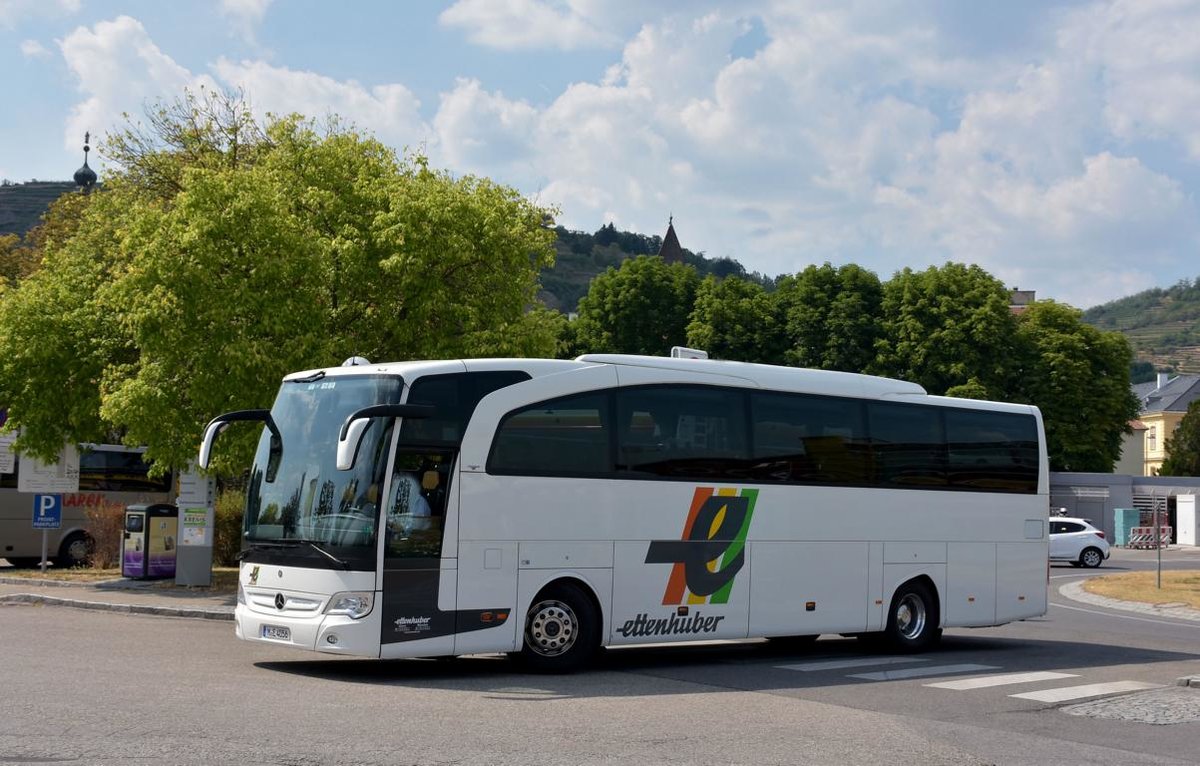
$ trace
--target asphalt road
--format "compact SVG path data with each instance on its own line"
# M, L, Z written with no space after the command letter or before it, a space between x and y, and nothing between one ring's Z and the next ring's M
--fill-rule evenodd
M0 609L0 763L125 763L141 759L165 763L380 764L1045 764L1190 764L1200 762L1200 690L1174 687L1177 676L1200 675L1200 623L1112 611L1062 599L1057 586L1096 572L1056 566L1051 571L1052 606L1047 617L998 628L948 631L940 650L913 659L873 653L854 640L827 636L807 649L791 651L760 642L687 648L608 651L594 670L567 677L523 675L504 657L388 662L330 659L238 642L229 624L18 605ZM1061 702L1011 696L1068 694L1075 687L1095 688L1095 694ZM1121 554L1102 573L1143 565L1139 557ZM1195 721L1156 724L1146 722L1194 712ZM1000 675L1011 683L985 686Z

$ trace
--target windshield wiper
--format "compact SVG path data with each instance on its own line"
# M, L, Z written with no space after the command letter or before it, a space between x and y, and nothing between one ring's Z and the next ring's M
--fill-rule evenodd
M336 564L341 568L348 570L349 566L347 562L333 555L317 541L306 539L286 538L277 540L250 542L246 551L240 552L237 558L241 559L247 551L286 548L294 548L302 546L307 546Z

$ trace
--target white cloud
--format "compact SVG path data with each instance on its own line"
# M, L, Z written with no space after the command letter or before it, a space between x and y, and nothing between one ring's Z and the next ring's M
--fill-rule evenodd
M267 11L273 0L220 0L220 12L222 16L230 20L234 31L248 43L255 43L255 31L261 23Z
M93 28L79 27L58 44L68 67L77 79L85 99L73 108L66 125L63 146L74 150L85 130L96 136L121 125L123 112L135 118L141 115L146 104L158 100L178 97L185 87L215 86L215 82L207 76L195 76L154 45L140 22L128 16L121 16L113 20L99 22Z
M75 14L80 10L82 0L0 0L0 29L14 29L27 19L40 18L56 18Z
M389 84L366 87L354 81L340 81L312 72L273 66L261 61L234 62L221 58L212 68L224 87L244 89L256 113L288 114L295 112L314 118L336 115L396 146L414 148L430 136L431 132L419 116L419 102L410 90L401 84Z
M50 52L43 44L36 40L28 39L21 42L19 47L21 54L27 58L39 58L49 56Z
M588 0L459 0L440 14L439 21L442 25L464 29L470 41L483 46L505 50L552 48L567 50L594 47L609 47L620 43L612 29L607 28L601 15L601 4Z

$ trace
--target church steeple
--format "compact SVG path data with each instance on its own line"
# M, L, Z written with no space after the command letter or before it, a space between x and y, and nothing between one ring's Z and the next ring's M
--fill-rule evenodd
M90 149L90 132L85 132L85 142L83 147L84 153L84 161L82 166L75 172L73 177L75 183L83 192L88 193L97 181L97 174L88 166L87 156Z
M681 263L684 261L682 249L677 236L673 227L673 214L669 217L668 228L658 254L666 263Z

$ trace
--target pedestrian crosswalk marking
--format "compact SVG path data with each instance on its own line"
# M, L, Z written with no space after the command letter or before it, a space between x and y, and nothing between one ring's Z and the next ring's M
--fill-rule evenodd
M792 670L803 672L810 672L896 664L926 662L926 659L911 657L874 657L872 658L864 658L841 660L819 661L777 666L778 669Z
M1091 684L1071 687L1067 687L1009 695L1010 697L1050 703L1060 702L1088 697L1127 692L1156 688L1160 688L1160 684L1132 681L1119 681L1115 682Z
M928 687L955 690L965 690L1015 684L1053 680L1065 678L1078 677L1077 674L1045 671L1033 672L1015 673L985 676L982 677L924 684Z
M954 665L928 666L913 668L906 668L859 674L852 674L847 677L865 680L878 681L898 680L910 678L953 674L1000 669L996 666L973 664L956 664Z

